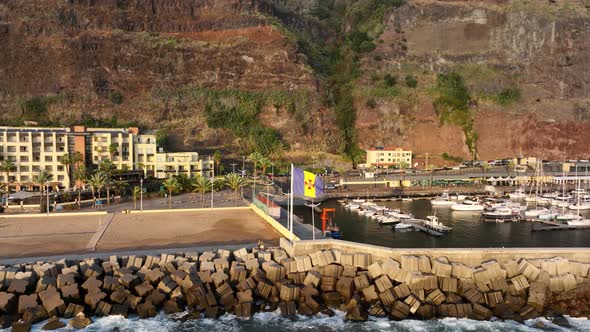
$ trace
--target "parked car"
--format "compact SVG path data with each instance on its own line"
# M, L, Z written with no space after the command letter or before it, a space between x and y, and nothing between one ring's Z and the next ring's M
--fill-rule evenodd
M327 190L332 190L336 189L336 185L332 183L327 183L324 188Z

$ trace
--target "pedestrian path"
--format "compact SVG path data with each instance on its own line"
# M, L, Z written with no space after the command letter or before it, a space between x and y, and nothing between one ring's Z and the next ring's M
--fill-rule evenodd
M86 249L90 251L94 251L96 250L96 246L110 225L116 213L114 212L109 214L108 214L106 218L103 222L99 223L99 226L96 232L90 240L87 246L86 245Z

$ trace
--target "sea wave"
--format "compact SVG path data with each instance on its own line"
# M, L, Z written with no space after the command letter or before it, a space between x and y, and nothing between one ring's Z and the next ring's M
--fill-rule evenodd
M575 331L586 332L590 331L590 321L586 318L565 317L571 327L567 328L554 324L551 319L539 318L525 321L524 324L513 321L503 321L499 320L483 321L464 319L449 318L427 321L413 320L393 321L386 318L380 318L370 317L367 322L350 322L345 320L345 313L337 310L334 316L329 316L320 314L312 317L298 315L291 318L282 317L279 311L264 313L257 313L250 319L242 319L230 314L223 315L218 319L204 319L181 321L182 314L168 315L161 313L153 318L143 319L133 316L126 318L119 316L111 316L99 318L93 318L93 323L83 330L91 332L105 332L109 331L128 332L135 331L139 332L174 331L187 332L191 331L226 332L242 331L246 332L305 331L320 331L371 332L375 331L402 332L461 332L465 331L490 332L516 331L520 332L541 331ZM33 326L31 331L40 331L44 323L38 323ZM5 329L0 332L7 332L11 329ZM65 327L63 331L72 331ZM64 324L69 320L63 319Z

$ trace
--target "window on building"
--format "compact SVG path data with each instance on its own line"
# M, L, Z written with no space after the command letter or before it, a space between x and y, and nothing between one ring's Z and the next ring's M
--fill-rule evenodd
M20 158L20 162L28 162L29 160L28 156L21 156Z
M59 180L57 181L64 181L64 176L62 175L58 175L57 179Z
M24 175L22 176L21 177L21 182L24 182L29 181L29 177L25 175Z
M20 152L27 152L28 148L29 147L23 146L20 147Z
M20 166L20 172L29 172L29 166Z
M16 147L14 146L8 146L7 148L7 152L11 153L12 152L16 152Z
M64 170L64 166L62 165L58 165L57 168L58 172L63 172Z
M40 172L40 167L38 166L33 166L32 169L32 171L36 173L39 172Z

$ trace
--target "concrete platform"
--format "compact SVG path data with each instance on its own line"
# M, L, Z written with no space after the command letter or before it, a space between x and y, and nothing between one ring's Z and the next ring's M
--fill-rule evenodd
M279 243L280 234L265 221L248 208L236 209L222 209L181 212L170 210L137 214L117 214L82 216L56 216L49 218L38 217L0 218L0 258L9 258L88 253L94 251L89 247L94 247L95 252L126 250L169 248L231 244L235 245L256 243L259 239L270 245ZM110 219L110 225L106 224Z

